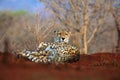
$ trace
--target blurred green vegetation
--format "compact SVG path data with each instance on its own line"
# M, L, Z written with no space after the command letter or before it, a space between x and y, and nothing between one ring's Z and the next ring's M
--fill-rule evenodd
M19 10L11 12L13 16L14 15L17 16L21 15L25 15L29 13L28 12L24 10Z
M0 11L0 15L3 14L5 14L13 16L17 16L29 14L27 11L23 10L18 10L14 11L4 10L5 11Z

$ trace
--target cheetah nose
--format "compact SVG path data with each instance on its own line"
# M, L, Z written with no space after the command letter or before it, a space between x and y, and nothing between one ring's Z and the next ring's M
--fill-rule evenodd
M62 38L63 41L65 38Z

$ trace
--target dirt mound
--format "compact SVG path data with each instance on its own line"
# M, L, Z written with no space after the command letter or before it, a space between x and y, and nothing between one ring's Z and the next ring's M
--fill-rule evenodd
M90 55L82 55L80 56L80 60L77 62L69 64L57 64L59 65L51 64L37 64L26 59L22 58L18 58L13 55L8 53L3 53L5 54L0 54L0 80L62 80L60 79L65 80L120 80L120 54L110 53L98 53Z

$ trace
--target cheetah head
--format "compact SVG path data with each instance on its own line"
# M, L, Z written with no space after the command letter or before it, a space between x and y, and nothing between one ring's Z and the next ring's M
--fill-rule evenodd
M63 42L68 43L69 41L69 37L70 39L71 32L67 32L67 31L62 30L60 31L54 31L55 35L54 40L56 42L60 42L58 43Z

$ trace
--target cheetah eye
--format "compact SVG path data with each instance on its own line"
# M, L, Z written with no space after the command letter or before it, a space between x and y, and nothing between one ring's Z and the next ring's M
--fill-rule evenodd
M68 35L66 32L65 35Z
M58 35L61 35L61 33L58 33Z

